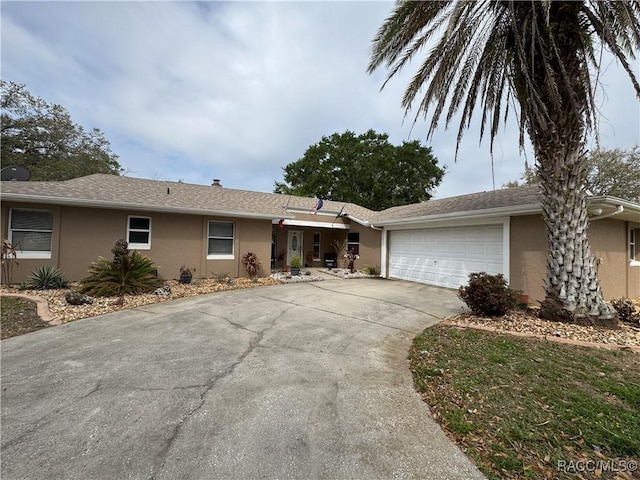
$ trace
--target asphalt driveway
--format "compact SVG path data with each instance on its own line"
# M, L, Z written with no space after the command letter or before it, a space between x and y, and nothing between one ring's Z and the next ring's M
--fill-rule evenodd
M252 479L377 478L484 479L470 461L446 438L413 388L406 355L414 334L445 317L460 311L462 306L454 292L406 282L382 280L333 280L324 282L283 285L219 293L166 302L76 322L5 340L1 344L1 443L1 474L3 479Z

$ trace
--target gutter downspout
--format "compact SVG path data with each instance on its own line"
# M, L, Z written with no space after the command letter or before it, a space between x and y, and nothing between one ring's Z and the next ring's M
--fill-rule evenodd
M589 221L599 220L617 215L623 212L624 211L624 207L622 205L618 205L617 209L613 212L607 214L603 214L592 217L589 218Z

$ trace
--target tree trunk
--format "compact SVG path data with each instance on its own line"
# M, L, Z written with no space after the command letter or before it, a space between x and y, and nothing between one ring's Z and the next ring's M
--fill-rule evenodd
M582 127L568 128L566 118L558 132L552 129L536 139L534 147L539 167L542 192L542 208L548 236L548 248L546 290L546 297L541 309L541 315L546 318L615 327L617 323L615 311L604 299L599 283L594 259L590 251L588 233L587 195L583 185L586 174L582 144Z
M590 80L581 76L581 66L587 59L580 54L582 50L580 10L580 2L551 2L546 5L536 3L535 33L524 33L525 47L519 59L520 76L516 76L515 83L526 126L533 145L541 182L543 216L546 224L548 243L546 297L541 306L541 316L552 319L604 325L613 327L617 326L617 316L612 307L605 302L598 280L594 259L590 251L588 233L587 196L585 188L586 172L584 142L586 127L585 108L591 101L586 85Z

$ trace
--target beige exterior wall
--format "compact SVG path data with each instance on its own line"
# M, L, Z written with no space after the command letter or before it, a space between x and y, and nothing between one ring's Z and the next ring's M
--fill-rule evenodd
M139 251L153 260L157 267L159 277L166 279L177 279L182 265L195 269L194 278L211 277L217 273L227 273L233 277L247 275L241 256L251 251L255 252L262 263L260 275L268 275L270 271L271 220L237 219L160 213L61 206L50 206L34 204L3 203L1 211L1 225L3 239L8 237L9 208L43 209L54 211L51 259L19 259L14 269L12 281L19 284L37 267L44 264L50 264L59 268L68 280L76 281L86 276L88 267L101 256L110 258L115 241L120 238L126 238L129 216L151 217L151 248ZM208 224L210 220L235 223L234 260L207 260Z
M629 267L628 272L628 277L627 281L629 286L629 291L628 298L640 298L640 245L637 244L640 240L640 222L627 222L627 242L630 242L630 235L629 230L633 228L635 231L636 246L635 247L636 258L632 266Z
M334 227L322 226L318 227L287 225L280 229L276 224L274 227L276 235L276 257L275 268L280 269L284 262L277 259L279 253L287 251L288 232L296 230L303 232L303 250L304 254L303 265L308 267L319 268L324 267L324 253L336 253L332 242L346 240L348 232L358 232L360 241L359 252L359 258L355 264L355 269L360 269L367 265L380 267L381 231L375 230L369 227L365 227L348 219L331 216L296 214L296 221L320 222L335 226ZM320 233L320 260L313 259L313 233ZM335 225L347 225L350 229L336 229ZM339 262L338 266L343 268L343 262ZM342 257L337 260L342 261Z
M628 223L611 218L593 221L589 226L589 239L592 253L598 262L598 274L603 294L606 300L624 297L631 298L640 297L640 267L630 266L629 258ZM546 277L547 239L543 218L538 215L511 217L510 235L511 239L510 274L510 282L512 287L530 296L530 302L535 303L544 300L544 281Z
M591 222L589 228L590 245L593 254L597 260L599 280L606 300L610 300L623 297L632 298L640 296L640 292L636 292L636 296L631 294L629 282L629 275L632 268L629 264L629 248L627 230L627 222L616 220L612 218L608 218Z
M381 251L382 231L363 226L353 222L351 228L351 232L360 232L360 239L359 258L355 263L356 269L361 269L366 265L373 266L380 270L381 264L380 253Z
M77 280L87 275L87 267L100 256L111 258L111 251L116 240L120 238L126 239L129 216L147 217L151 219L151 248L138 250L154 261L160 277L166 279L176 279L179 275L179 266L185 265L196 269L195 277L201 276L202 268L199 252L201 248L203 232L201 218L197 216L186 216L135 211L124 211L69 207L64 207L61 212L61 236L59 268L72 280Z
M547 237L544 222L540 215L511 217L510 226L510 283L511 287L529 296L529 302L533 303L544 300L544 280L546 276L547 242Z
M256 253L258 258L261 263L259 273L260 276L268 276L271 272L270 268L271 250L271 237L272 225L270 220L240 219L236 221L236 241L237 249L235 250L236 264L236 273L231 272L231 276L247 276L246 268L242 262L242 257L250 252ZM216 261L209 260L208 263L211 269L217 268Z
M235 277L248 275L241 258L248 252L256 253L261 263L260 275L269 275L271 268L272 229L276 231L276 254L287 247L287 231L292 230L303 231L303 248L306 256L313 251L313 232L321 233L321 260L304 259L305 264L312 267L324 267L324 252L334 252L333 241L346 239L347 231L360 232L360 258L356 263L356 269L368 265L379 266L380 232L360 225L347 219L330 216L296 214L296 220L334 224L350 225L350 230L321 227L306 227L288 226L280 229L269 220L262 220L149 212L31 204L3 203L0 218L3 238L7 238L9 208L41 209L53 211L52 255L50 259L20 259L14 269L12 281L20 284L38 265L49 264L58 267L69 281L76 281L86 276L88 267L101 256L110 258L115 241L120 238L127 238L127 229L130 216L147 217L151 219L151 247L139 251L155 262L160 278L177 280L182 264L194 270L194 278L209 278L222 273ZM209 221L233 222L235 230L234 259L207 259Z

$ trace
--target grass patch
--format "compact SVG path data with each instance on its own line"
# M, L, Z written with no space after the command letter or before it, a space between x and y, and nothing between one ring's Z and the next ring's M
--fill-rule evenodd
M0 296L0 338L3 339L35 331L49 326L48 324L40 319L37 314L37 308L35 302L20 298L5 296Z
M623 471L640 459L640 357L637 353L578 347L446 326L437 326L426 330L415 339L410 354L411 368L416 386L447 434L470 456L485 475L492 479L513 479L640 478L638 472Z

